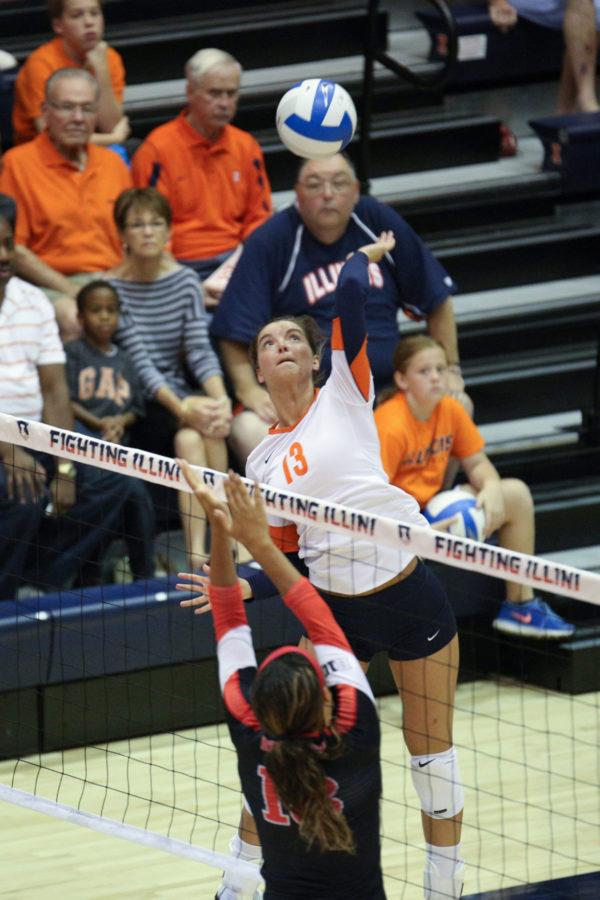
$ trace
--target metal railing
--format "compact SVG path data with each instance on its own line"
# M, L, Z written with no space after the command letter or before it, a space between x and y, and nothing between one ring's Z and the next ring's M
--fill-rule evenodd
M370 150L369 146L374 86L374 69L376 61L402 79L423 90L438 90L446 84L453 73L457 57L458 40L456 26L451 10L445 0L428 0L436 9L443 20L448 37L446 62L433 73L418 73L394 59L389 54L378 48L377 24L380 0L368 0L368 24L365 44L363 86L360 121L357 173L364 193L369 191Z

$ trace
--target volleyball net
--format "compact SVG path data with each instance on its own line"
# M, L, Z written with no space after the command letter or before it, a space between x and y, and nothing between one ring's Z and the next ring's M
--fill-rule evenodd
M251 897L257 880L256 867L228 857L228 842L237 829L241 800L235 753L223 722L210 618L180 607L173 574L95 586L81 585L46 592L40 540L21 529L3 538L7 558L12 544L27 543L28 559L36 561L34 587L27 567L22 577L29 587L0 603L0 627L3 650L0 662L0 800L205 864L197 877L211 897L222 867L234 868ZM484 613L458 619L463 662L455 706L455 744L459 749L466 796L462 850L470 869L465 894L587 873L600 868L598 848L600 745L600 651L583 628L567 648L552 642L532 642L495 635L489 628L505 578L596 608L600 603L600 576L593 572L385 518L293 493L260 486L267 509L289 522L318 524L334 537L342 533L388 547L410 551L433 563L440 575L451 574L449 593L453 604L474 589ZM420 897L423 842L418 801L411 784L409 757L402 740L402 709L384 664L376 659L372 673L380 698L384 787L382 806L382 857L388 898ZM175 460L0 413L0 440L16 447L172 489L190 492ZM275 646L296 640L301 631L275 596L247 607L258 655ZM587 680L559 693L560 677L578 650L586 656ZM128 542L122 521L113 522L108 515L102 550ZM203 481L222 495L223 473L195 469ZM5 455L5 476L14 484L11 462ZM331 557L339 553L332 539Z

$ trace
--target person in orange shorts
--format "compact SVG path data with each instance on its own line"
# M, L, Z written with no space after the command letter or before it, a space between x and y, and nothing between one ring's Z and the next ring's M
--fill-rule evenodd
M422 509L443 487L449 457L458 458L469 482L465 487L477 497L477 505L485 514L487 536L498 530L498 544L506 549L528 554L534 553L534 507L529 487L519 479L501 478L484 451L484 439L462 405L446 392L447 357L441 344L425 334L403 338L394 352L394 380L398 391L375 410L375 419L379 435L383 465L391 483L414 496ZM492 624L497 630L540 638L564 638L574 633L574 626L566 622L543 601L534 597L532 589L519 583L506 582L506 598Z
M84 69L70 68L55 72L48 81L43 111L47 128L32 141L8 151L4 157L0 180L0 191L12 197L18 206L15 234L18 274L46 290L53 301L62 336L66 340L80 335L75 296L83 280L90 280L90 275L113 267L122 257L122 247L112 216L114 201L121 192L131 186L130 172L121 158L110 150L89 144L98 109L98 86L93 76Z
M193 268L203 281L218 271L222 275L205 284L205 304L216 306L237 256L235 252L252 232L272 214L271 193L262 152L256 140L248 133L230 124L236 113L240 86L241 66L231 55L214 47L197 52L186 65L188 107L176 118L152 131L135 154L132 163L133 180L137 187L155 187L168 198L173 213L171 250L178 261Z
M104 19L100 0L49 0L49 15L55 37L32 52L20 70L16 80L13 113L14 144L18 144L31 140L44 129L43 105L45 85L50 75L62 68L80 67L90 72L98 82L99 90L96 130L90 141L103 146L124 141L130 132L128 119L123 116L122 106L125 81L125 72L121 56L103 40Z

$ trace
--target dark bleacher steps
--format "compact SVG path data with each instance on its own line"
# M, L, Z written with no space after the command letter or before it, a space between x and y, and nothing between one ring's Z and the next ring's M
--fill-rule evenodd
M598 273L600 266L600 225L592 224L583 227L565 226L560 223L549 223L540 229L505 226L494 235L478 233L458 240L430 241L431 249L465 292L478 291L494 288L539 282L542 277L550 280Z
M490 116L462 117L447 115L442 112L405 114L395 112L374 116L372 123L369 145L371 176L376 177L422 170L425 165L430 170L447 165L450 158L459 166L486 162L498 159L500 142L499 119ZM274 190L283 190L293 184L299 161L282 144L273 132L268 136L258 134L264 152L267 169ZM359 145L358 134L346 150L354 162L358 163Z
M296 0L291 2L245 5L239 3L224 16L220 4L211 4L206 12L180 15L176 5L177 14L163 17L147 19L138 9L130 9L126 21L118 23L112 18L110 8L105 9L107 22L106 39L123 57L129 84L180 77L185 61L201 47L216 46L233 54L245 68L285 65L294 62L352 55L362 49L367 21L366 4L353 0L332 0L325 6L312 0ZM46 26L42 32L5 30L2 47L21 60L48 37ZM383 12L378 15L377 34L380 48L386 47L387 15Z
M275 113L279 99L290 86L306 77L323 77L339 81L351 95L358 110L362 101L362 58L357 56L319 63L283 66L272 69L249 70L243 72L239 106L235 121L237 126L254 134L260 139L263 134L268 138L270 133L274 133ZM135 136L142 139L153 129L175 117L186 105L185 80L182 78L170 81L126 87L125 108ZM373 101L373 113L402 112L416 108L422 112L433 107L442 108L443 100L440 93L420 91L381 70L376 73L377 92Z

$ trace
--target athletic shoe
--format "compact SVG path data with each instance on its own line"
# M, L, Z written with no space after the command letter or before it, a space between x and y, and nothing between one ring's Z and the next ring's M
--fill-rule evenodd
M560 639L572 636L575 630L575 626L565 621L549 607L547 603L537 597L523 603L503 602L496 618L492 623L494 628L502 632L543 639Z

